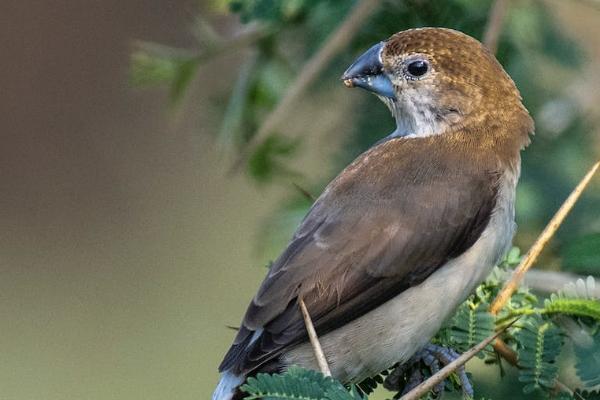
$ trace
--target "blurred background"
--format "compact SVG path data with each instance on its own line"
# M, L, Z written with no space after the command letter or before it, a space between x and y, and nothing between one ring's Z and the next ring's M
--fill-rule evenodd
M274 1L132 1L28 2L4 0L0 6L0 116L0 186L0 359L0 399L206 399L217 381L216 369L235 333L225 326L236 326L265 272L265 266L279 253L310 203L303 191L318 195L325 183L362 150L394 129L385 107L365 92L347 90L337 77L363 49L399 30L428 25L458 28L481 39L492 2L481 0L424 1L384 1L324 67L280 123L258 139L253 135L305 65L349 12L352 2L303 0ZM537 133L524 155L523 177L519 188L517 245L526 249L567 195L600 154L600 3L594 0L512 0L499 41L498 56L521 89L525 103L536 119ZM600 275L600 179L595 180L538 263L540 268Z

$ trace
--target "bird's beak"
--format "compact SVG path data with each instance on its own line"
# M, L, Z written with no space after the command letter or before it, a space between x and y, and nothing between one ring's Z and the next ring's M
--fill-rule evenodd
M357 59L344 73L341 78L344 83L347 87L360 87L374 93L391 99L395 99L393 84L384 72L381 57L381 52L386 42L380 42L368 50Z

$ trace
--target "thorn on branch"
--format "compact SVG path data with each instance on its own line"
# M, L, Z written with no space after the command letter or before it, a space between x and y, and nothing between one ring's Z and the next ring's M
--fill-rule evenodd
M304 198L308 200L308 201L315 202L316 200L315 196L306 189L294 182L292 182L293 187L301 193Z

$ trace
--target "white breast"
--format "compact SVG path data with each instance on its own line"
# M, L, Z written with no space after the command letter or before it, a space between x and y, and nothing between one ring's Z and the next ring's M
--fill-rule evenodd
M500 186L497 203L488 225L476 243L466 252L449 262L434 273L422 283L405 291L372 311L321 337L320 341L334 377L344 382L357 382L374 375L390 367L396 363L406 361L435 335L443 323L490 272L510 246L515 227L514 220L514 205L515 189L518 173L505 173ZM310 344L306 343L298 346L283 355L282 360L287 365L298 365L307 368L318 369Z

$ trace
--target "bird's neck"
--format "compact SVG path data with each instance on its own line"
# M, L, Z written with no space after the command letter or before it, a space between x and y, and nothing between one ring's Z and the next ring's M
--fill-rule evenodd
M409 102L402 104L387 101L386 104L390 110L396 122L396 129L386 138L405 137L425 137L452 134L466 135L471 140L478 139L498 144L506 142L520 149L526 146L529 142L529 134L533 132L533 122L527 111L519 102L499 109L503 112L483 112L466 116L448 113L443 113L430 107L425 107Z
M383 97L379 97L388 107L394 118L396 123L396 129L388 136L389 138L398 137L423 137L432 136L445 133L449 130L451 121L442 117L433 109L411 101L398 100L394 101ZM427 99L422 99L425 104Z

